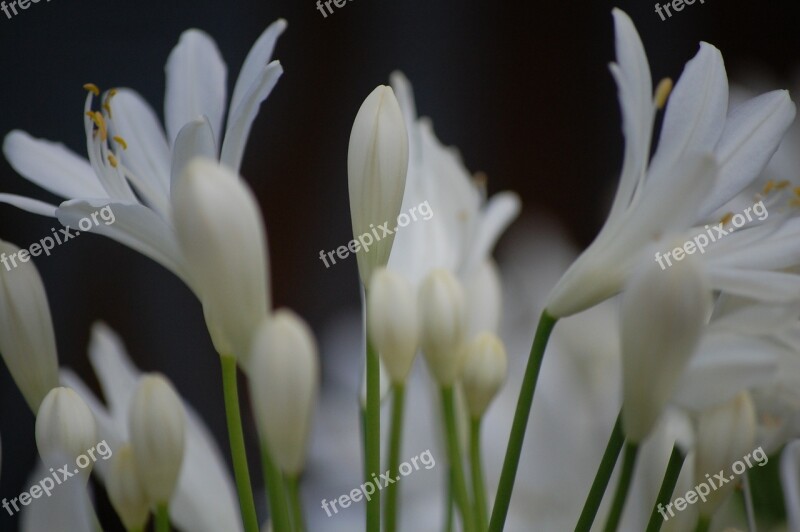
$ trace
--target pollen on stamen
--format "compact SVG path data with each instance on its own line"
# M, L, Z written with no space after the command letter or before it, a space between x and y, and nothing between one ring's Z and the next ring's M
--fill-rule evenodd
M724 225L728 224L732 219L735 213L729 212L724 215L720 221L721 224Z
M658 85L656 89L654 99L657 109L663 109L666 104L673 87L673 83L672 79L667 77L661 80Z
M775 190L782 190L788 187L791 183L789 180L783 180L775 184Z
M100 92L100 89L95 84L91 83L87 83L83 85L84 89L94 94L94 96L99 96Z
M107 130L104 118L103 118L102 114L96 111L87 111L86 114L93 121L97 127L102 141L107 141Z
M776 188L777 183L773 180L772 181L771 179L766 182L762 191L762 194L767 195L773 190Z
M120 136L114 136L113 139L116 142L124 149L122 150L127 150L127 142Z
M108 154L108 160L112 167L116 168L118 165L118 161L114 155L112 154Z
M109 118L113 118L112 116L112 112L109 104L107 99L102 105L101 107L105 110L109 117Z

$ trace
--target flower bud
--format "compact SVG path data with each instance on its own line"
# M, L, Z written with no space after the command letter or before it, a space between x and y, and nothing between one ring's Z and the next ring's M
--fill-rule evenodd
M465 295L460 283L448 270L438 269L432 271L420 285L418 299L421 329L420 344L434 379L442 386L450 386L456 381L462 368L463 354L462 345L464 340L466 316Z
M381 268L375 271L370 282L367 307L368 317L368 334L373 347L378 351L391 381L395 383L403 383L409 374L418 349L419 333L416 296L414 288L408 280L400 274Z
M360 242L361 250L356 254L362 283L367 285L375 268L386 266L395 235L378 234L378 228L388 222L392 230L399 214L404 193L408 163L408 135L401 109L391 88L387 86L378 86L365 100L357 113L350 136L348 155L348 180L353 237Z
M502 341L495 335L491 333L482 333L465 346L464 365L461 380L469 414L475 419L481 418L490 403L502 386L507 374L507 355Z
M168 504L173 494L178 480L185 451L185 440L186 420L182 403L173 387L166 378L158 374L151 374L140 377L129 411L129 427L130 441L138 474L150 504Z
M266 443L274 461L284 473L291 476L300 473L304 467L306 447L319 386L319 366L317 348L312 332L301 318L289 310L279 310L262 322L253 341L250 371L251 392L256 419L261 437Z
M379 359L379 401L382 403L388 395L391 388L391 381L383 361ZM362 357L362 378L359 393L359 399L361 407L364 411L366 408L366 396L367 384L366 361L366 357Z
M197 158L188 164L172 189L173 218L179 244L186 261L190 283L202 302L208 330L218 354L236 356L245 367L254 330L269 309L268 264L266 234L257 201L248 187L236 174L214 161Z
M74 462L77 458L93 448L97 442L97 433L94 415L80 396L72 388L56 387L47 394L42 402L36 417L35 432L37 447L44 463L49 466L62 465L64 457ZM92 462L89 462L83 470L88 473Z
M662 271L651 259L652 255L644 252L645 259L626 286L621 303L621 344L623 379L623 428L627 439L633 443L641 443L653 428L695 350L704 330L711 303L711 294L704 275L698 268L698 261L688 260L676 263L670 268Z
M117 450L109 465L105 483L107 493L112 504L126 530L143 530L149 516L149 502L138 474L132 448L128 443Z
M695 484L706 483L719 471L724 471L726 476L730 478L733 464L752 452L755 446L756 424L756 410L749 392L741 392L732 400L724 404L706 410L699 414L697 422L695 469ZM699 509L702 516L712 516L730 493L737 482L730 481L712 490L704 504Z
M49 306L42 281L34 264L28 259L23 262L20 249L8 242L0 241L0 291L0 353L15 383L33 412L37 412L43 399L48 392L59 385L57 353Z

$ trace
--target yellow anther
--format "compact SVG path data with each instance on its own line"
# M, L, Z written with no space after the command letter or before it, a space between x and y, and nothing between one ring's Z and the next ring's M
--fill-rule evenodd
M789 180L784 180L779 182L775 185L775 189L778 190L782 190L788 187L791 183Z
M107 141L107 130L104 118L103 118L102 114L96 111L87 111L86 113L89 118L94 122L98 129L102 141Z
M663 109L666 104L673 87L673 83L672 79L667 77L661 80L658 85L656 89L654 98L655 104L658 109Z
M83 85L84 89L92 93L96 96L99 96L100 92L100 90L95 84L91 83L87 83Z
M116 95L118 91L117 90L116 88L113 88L108 91L108 95L106 101L110 101L110 99Z
M108 154L108 160L112 167L116 168L118 166L118 162L116 158L113 154Z
M771 191L775 189L777 183L773 180L768 180L765 184L765 185L762 191L762 194L766 195L770 193Z
M800 186L793 188L793 191L796 196L800 196Z
M127 150L127 142L120 136L114 136L113 139L115 141L124 149L122 150Z
M112 119L112 112L107 99L102 105L102 107L107 113L110 119L111 117Z
M724 225L728 224L732 219L734 215L732 212L728 212L728 213L724 215L720 221L721 224Z

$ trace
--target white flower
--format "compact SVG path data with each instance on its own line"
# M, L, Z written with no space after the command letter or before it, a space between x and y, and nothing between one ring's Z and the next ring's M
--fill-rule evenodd
M169 512L171 521L181 529L202 532L216 532L222 530L235 532L243 530L233 482L225 461L214 438L201 419L185 401L183 405L186 416L186 448L176 491L170 503ZM107 404L102 404L79 378L66 370L61 377L64 383L79 393L93 411L98 427L98 437L107 441L110 448L117 449L129 442L128 417L131 403L141 373L132 364L120 340L109 328L102 324L96 324L92 329L89 358L97 376ZM102 480L107 479L109 463L104 461L97 461L94 469Z
M28 260L24 262L17 258L17 268L0 267L0 353L14 381L33 412L37 412L41 402L49 391L58 385L58 362L52 321L45 291L41 278L34 264ZM19 248L7 242L0 241L0 260L19 253Z
M271 92L282 72L279 62L270 60L277 39L287 25L282 18L269 26L250 50L237 80L228 110L227 124L223 132L222 119L225 103L226 67L213 40L205 33L193 29L185 32L168 60L165 102L166 134L152 108L131 89L113 89L104 94L98 111L92 110L93 99L100 92L90 84L86 101L84 121L88 152L88 161L60 144L34 138L24 132L14 130L5 137L4 152L11 165L27 179L66 200L58 207L34 199L0 193L0 200L34 213L58 218L64 225L76 227L79 219L105 205L111 205L116 219L113 224L95 226L92 231L109 237L151 258L183 279L198 294L198 289L188 279L187 262L180 252L172 224L170 200L171 183L182 171L185 164L195 156L214 158L238 173L246 140L260 104Z
M492 333L482 333L465 346L464 365L463 372L461 377L462 387L470 415L475 419L481 418L491 402L500 389L507 376L507 356L503 342Z
M94 447L97 442L97 433L94 417L88 406L74 390L64 387L56 387L49 392L42 402L36 417L36 424L35 428L37 448L44 463L54 467L61 464L61 458L65 456L72 461Z
M418 301L421 329L420 344L429 368L436 382L441 386L450 386L458 379L463 365L463 347L466 331L465 298L463 289L459 281L448 270L438 269L432 271L423 281L419 288Z
M256 327L267 314L269 307L269 281L266 234L257 201L245 183L226 167L210 160L198 158L188 164L172 189L173 217L178 243L187 263L187 273L202 303L207 325L216 349L220 355L235 356L246 365L250 350L250 343Z
M149 507L150 505L144 487L137 471L133 451L130 445L126 445L116 450L109 466L106 481L106 490L109 498L120 519L127 530L136 530L143 529L147 522L150 512Z
M381 85L372 91L362 104L355 118L350 137L348 153L348 184L352 225L354 238L358 240L361 235L370 234L384 224L394 224L400 211L408 166L408 135L402 113L391 87ZM387 265L394 238L394 233L375 241L370 249L362 248L357 254L359 271L363 285L367 285L374 270Z
M619 292L643 249L649 242L671 233L680 234L697 224L708 223L710 215L755 180L777 148L784 133L794 118L795 108L785 90L766 93L728 111L728 84L720 51L706 43L701 43L700 51L687 65L669 99L660 133L658 149L650 162L649 157L655 113L663 95L659 94L654 103L650 71L641 41L629 17L615 8L617 62L610 67L618 85L626 147L619 187L606 223L594 241L569 269L552 291L547 304L548 312L557 317L568 316L593 305ZM759 282L763 285L776 273L738 269L734 272L708 267L713 286L724 283L726 288ZM735 275L737 282L729 282Z

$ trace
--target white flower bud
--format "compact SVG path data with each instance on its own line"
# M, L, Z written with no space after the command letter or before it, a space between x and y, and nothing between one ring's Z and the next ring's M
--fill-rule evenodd
M383 361L379 359L379 401L382 403L388 396L391 386L391 381ZM362 357L362 378L359 393L359 400L362 409L366 409L366 391L367 387L366 362L366 357Z
M732 400L724 404L705 410L698 415L696 437L695 476L695 484L708 483L710 476L713 480L715 474L722 470L728 479L733 474L732 465L754 450L756 430L756 412L754 404L749 392L741 392ZM712 516L716 510L725 500L735 485L736 481L730 481L712 490L706 501L699 509L702 516Z
M36 417L35 432L37 447L43 462L49 466L62 465L64 457L74 462L78 457L94 447L97 442L97 433L94 415L80 396L72 388L58 387L53 389L47 394L42 402ZM91 469L91 462L82 470L88 473Z
M291 311L282 309L265 319L257 331L253 341L250 371L251 392L257 425L262 438L266 443L274 461L286 475L297 475L304 467L307 442L319 386L319 364L316 344L312 332L303 320Z
M7 242L0 241L0 336L0 353L15 383L33 412L37 412L41 402L48 392L59 385L57 353L49 306L42 281L34 264L30 260L22 261L19 248Z
M390 379L395 383L404 383L410 371L417 352L419 339L419 326L416 296L414 288L408 280L400 274L382 268L375 271L370 282L367 307L368 317L368 335L373 346L379 353Z
M461 378L462 386L470 416L475 419L481 418L490 403L502 386L507 374L507 355L502 341L495 335L491 333L482 333L465 346L464 366Z
M466 328L466 311L464 291L459 281L447 270L438 269L432 271L423 281L419 289L418 301L421 327L420 344L434 379L442 386L451 386L460 375L463 359L462 347Z
M149 500L151 504L167 504L173 495L178 480L185 451L186 418L182 403L177 393L167 379L157 373L141 376L132 400L129 413L129 427L130 441L138 474Z
M197 158L191 161L172 188L173 218L178 240L185 259L191 285L202 302L208 330L218 354L236 356L245 367L253 332L269 310L269 278L266 233L257 201L248 187L237 175L215 161Z
M351 215L354 239L360 241L360 249L357 254L358 267L362 282L367 285L375 268L387 265L395 234L383 236L377 229L387 221L392 231L399 214L404 193L408 163L408 135L401 109L391 88L387 86L378 86L365 100L357 113L350 136L348 155L348 180Z
M653 261L650 254L644 252L645 259L626 286L621 305L621 344L623 379L623 428L627 439L634 443L641 443L653 428L687 365L703 333L711 304L711 294L704 275L698 268L698 261L688 260L677 263L663 271Z
M122 523L127 530L143 530L149 516L149 502L141 480L138 474L133 451L130 445L126 444L117 451L111 460L105 480L107 494Z

